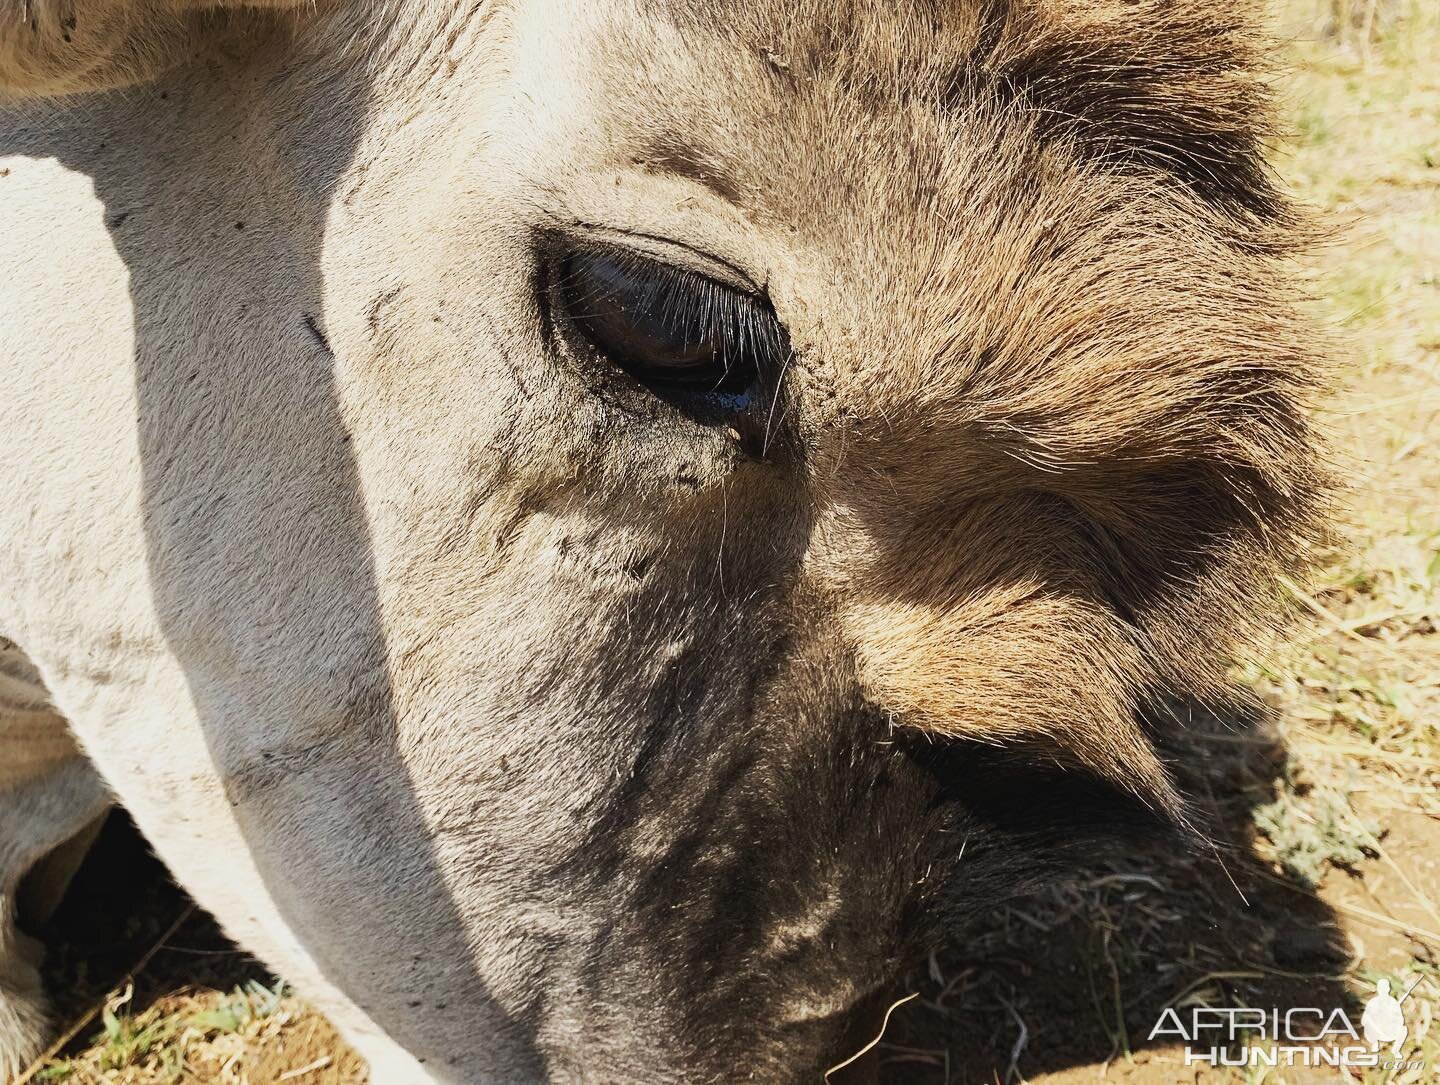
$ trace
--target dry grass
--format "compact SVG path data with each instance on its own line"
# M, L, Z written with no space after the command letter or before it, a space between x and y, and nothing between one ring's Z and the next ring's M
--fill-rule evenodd
M279 981L270 987L253 980L226 993L212 990L180 990L160 998L138 1012L131 1007L132 985L110 995L101 1009L99 1026L90 1040L68 1056L49 1059L34 1075L35 1082L67 1082L73 1085L154 1085L196 1081L226 1085L245 1085L252 1082L295 1082L299 1085L342 1085L365 1080L359 1059L344 1049L328 1024L287 993Z
M1282 86L1294 135L1280 151L1281 173L1334 224L1337 241L1302 268L1320 316L1349 346L1345 388L1326 418L1354 478L1335 543L1311 587L1289 586L1303 619L1298 633L1275 645L1271 665L1239 675L1268 705L1269 716L1194 718L1185 781L1213 814L1218 852L1208 864L1154 849L1113 857L1047 896L1007 910L930 962L918 1001L899 1010L884 1043L887 1082L1078 1081L1298 1083L1322 1079L1320 1071L1185 1068L1175 1047L1148 1043L1149 1028L1165 1005L1355 1006L1381 975L1403 987L1426 976L1408 1010L1414 1051L1426 1070L1371 1072L1350 1080L1408 1085L1436 1079L1440 1060L1440 865L1440 556L1440 160L1440 4L1432 0L1276 0L1276 22L1296 67ZM112 990L98 1019L37 1072L36 1080L148 1084L183 1081L354 1085L364 1074L324 1023L276 986L225 987L176 989L140 1003ZM152 984L186 976L183 957Z

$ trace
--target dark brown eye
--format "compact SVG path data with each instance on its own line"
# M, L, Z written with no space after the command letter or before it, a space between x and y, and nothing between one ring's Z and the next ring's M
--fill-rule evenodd
M764 301L699 274L617 249L575 251L564 260L559 277L559 298L571 321L602 354L639 381L658 390L712 392L743 395L761 372L776 363L783 348L784 336L776 317Z

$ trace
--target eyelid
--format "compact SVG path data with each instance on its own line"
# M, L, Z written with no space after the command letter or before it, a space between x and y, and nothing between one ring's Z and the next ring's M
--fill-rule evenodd
M765 298L765 289L744 272L729 262L670 238L579 221L554 224L553 233L568 246L606 246L632 252L638 256L693 272L737 291L756 301Z
M756 326L775 324L775 318L765 298L736 288L703 273L662 260L633 248L593 242L563 258L562 268L575 269L592 262L608 262L620 269L621 291L631 288L644 293L646 299L641 312L652 315L668 310L672 316L700 321L692 330L705 330L720 337L716 345L732 348L743 345L748 333L756 344L764 337ZM583 311L572 307L572 313L584 323L588 321Z

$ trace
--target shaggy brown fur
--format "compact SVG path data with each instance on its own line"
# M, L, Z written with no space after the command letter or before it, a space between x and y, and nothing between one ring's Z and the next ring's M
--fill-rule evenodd
M212 36L225 27L225 9L294 8L297 0L247 0L243 3L207 3L203 0L0 0L0 103L28 97L65 95L127 86L151 78L183 61L206 35Z
M714 112L710 138L656 153L659 169L679 160L821 257L836 282L821 330L797 340L791 396L826 398L829 424L847 429L843 454L820 471L837 563L832 577L868 692L901 722L950 735L1020 744L1087 766L1174 813L1179 805L1137 720L1149 702L1174 691L1205 697L1275 606L1275 574L1301 559L1326 487L1308 400L1323 377L1314 332L1298 315L1283 264L1306 234L1277 188L1262 156L1270 119L1255 4L996 2L982 3L683 4L689 33L723 37L727 79L758 89L738 120L728 97ZM654 117L655 131L682 130L680 117ZM891 220L873 213L876 204L907 207Z

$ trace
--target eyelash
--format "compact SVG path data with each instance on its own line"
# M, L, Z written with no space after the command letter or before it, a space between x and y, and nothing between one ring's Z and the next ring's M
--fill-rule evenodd
M781 327L767 303L695 272L614 246L573 250L556 259L555 293L592 346L643 383L701 384L680 365L667 373L654 371L606 348L594 331L594 325L615 315L603 306L604 294L590 285L577 269L588 261L591 273L609 263L620 273L608 297L613 300L632 286L635 304L625 310L636 325L650 321L648 330L662 329L684 333L678 341L683 348L712 347L722 372L711 391L737 391L761 375L786 350Z

